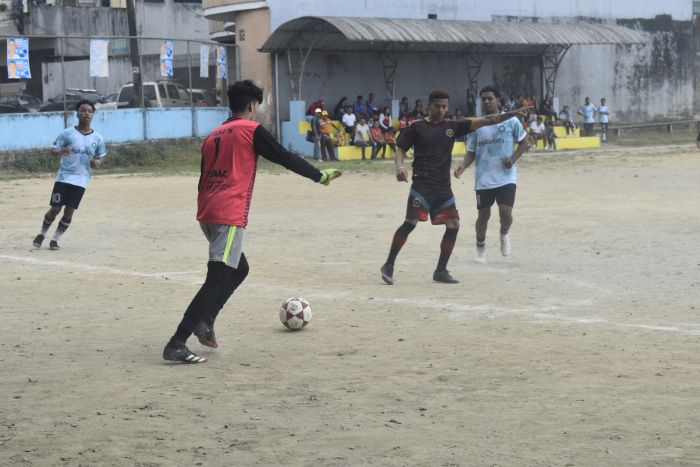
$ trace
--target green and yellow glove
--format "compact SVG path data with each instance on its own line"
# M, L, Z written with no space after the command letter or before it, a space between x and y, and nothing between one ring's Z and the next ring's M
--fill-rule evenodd
M325 169L321 171L322 176L318 183L328 186L331 181L341 176L343 174L339 170L331 168Z

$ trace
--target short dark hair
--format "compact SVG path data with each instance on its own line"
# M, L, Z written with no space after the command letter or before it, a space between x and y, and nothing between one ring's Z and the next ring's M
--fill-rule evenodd
M479 95L480 95L486 92L492 92L496 98L501 98L501 94L499 89L494 86L490 85L487 85L480 90Z
M250 80L243 80L241 81L237 81L230 85L227 92L229 103L229 107L232 112L241 112L245 111L248 105L253 102L257 102L259 104L263 102L263 88L257 86Z
M448 99L449 101L449 93L446 91L442 89L435 89L430 93L429 98L429 102L431 102L437 99Z
M79 110L82 105L88 105L92 108L93 114L95 111L95 107L94 103L89 100L85 99L83 99L78 102L75 107L76 112Z
M363 99L363 96L362 95L358 95L357 98L357 100Z

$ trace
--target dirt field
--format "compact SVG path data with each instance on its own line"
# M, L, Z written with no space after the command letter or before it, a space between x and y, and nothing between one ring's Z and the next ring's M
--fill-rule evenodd
M96 176L57 252L30 248L47 206L52 178L0 182L0 276L1 350L0 465L229 466L679 466L700 465L700 247L700 155L694 146L610 150L591 153L527 154L521 162L510 258L498 255L497 218L491 218L485 266L473 262L475 206L471 171L454 185L463 224L449 268L460 285L432 283L443 228L420 224L397 259L395 286L383 285L378 274L394 231L402 222L408 185L395 182L391 174L349 173L327 188L289 174L262 173L258 176L245 248L252 272L221 313L217 326L220 348L210 351L191 340L192 349L211 358L207 364L186 366L163 362L161 350L204 277L207 245L194 220L196 177ZM312 301L314 321L302 332L285 332L276 315L282 299L299 294Z

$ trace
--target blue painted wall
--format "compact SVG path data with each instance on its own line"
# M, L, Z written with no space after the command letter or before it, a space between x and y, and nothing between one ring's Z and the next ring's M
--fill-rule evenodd
M229 117L229 110L225 108L169 108L159 109L128 109L97 111L94 116L92 127L104 137L106 143L118 143L169 138L203 137ZM24 150L50 147L58 134L65 128L63 112L47 112L45 113L11 114L0 114L0 151ZM73 111L67 121L68 126L77 125L77 119Z

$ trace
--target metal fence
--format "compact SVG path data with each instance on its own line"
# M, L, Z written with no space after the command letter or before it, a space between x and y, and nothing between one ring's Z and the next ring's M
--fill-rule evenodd
M21 36L28 40L25 62L16 64L23 66L21 73L17 73L17 66L7 52L15 47L11 37L0 37L0 113L73 112L76 103L84 98L92 101L100 110L116 110L130 108L176 107L227 107L226 86L228 78L236 76L234 47L206 41L140 37L34 36Z

